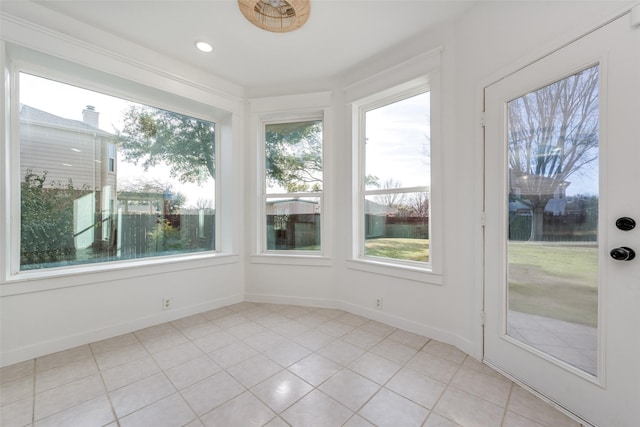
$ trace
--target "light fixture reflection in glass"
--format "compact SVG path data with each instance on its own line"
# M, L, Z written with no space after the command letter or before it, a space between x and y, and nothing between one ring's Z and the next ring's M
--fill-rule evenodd
M213 51L213 47L208 43L203 41L196 41L195 45L198 50L205 53L209 53Z

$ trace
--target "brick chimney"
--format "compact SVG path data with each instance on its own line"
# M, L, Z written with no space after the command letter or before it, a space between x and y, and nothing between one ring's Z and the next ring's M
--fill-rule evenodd
M83 117L83 122L97 128L99 127L99 112L95 111L95 106L89 105L87 105L85 109L82 111Z

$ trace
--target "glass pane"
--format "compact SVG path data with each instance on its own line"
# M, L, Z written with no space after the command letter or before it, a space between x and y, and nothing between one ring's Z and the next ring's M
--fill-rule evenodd
M597 375L598 271L598 226L599 177L598 168L599 145L598 66L583 71L518 98L508 103L508 160L509 164L508 237L508 333L511 337L593 375Z
M267 250L287 250L320 251L320 226L321 202L319 197L305 197L303 198L268 198L266 204Z
M266 194L304 192L314 192L322 190L322 120L300 122L272 124L266 125L265 157L266 163Z
M25 270L214 250L215 230L215 124L176 113L142 105L50 80L20 73L20 122L21 226L20 269Z
M412 192L410 193L391 193L366 196L365 201L364 227L365 239L364 255L390 258L411 261L429 262L429 192Z
M407 187L421 187L430 185L430 93L426 92L367 112L365 118L366 125L365 164L365 185L367 190L376 189Z

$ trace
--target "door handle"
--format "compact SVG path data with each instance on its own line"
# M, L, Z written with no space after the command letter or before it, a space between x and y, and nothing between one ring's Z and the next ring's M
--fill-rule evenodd
M609 255L614 259L620 261L630 261L634 259L636 254L634 250L628 247L619 247L611 250Z
M629 231L635 228L636 224L635 220L629 217L621 217L616 220L616 227L621 230L624 231Z

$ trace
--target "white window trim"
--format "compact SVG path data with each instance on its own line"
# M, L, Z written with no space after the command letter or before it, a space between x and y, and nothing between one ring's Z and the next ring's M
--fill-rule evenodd
M325 145L325 138L324 111L317 112L300 112L288 114L266 115L262 117L259 133L260 147L260 174L262 178L260 189L262 196L260 210L261 221L260 226L260 242L259 253L262 255L272 255L281 257L294 256L302 257L300 259L310 259L324 256L324 251L325 227L324 222L325 212L324 197L325 189L324 185L326 172L325 171L326 159L324 147ZM317 191L286 193L267 193L266 188L266 156L264 142L266 139L266 126L273 124L304 122L307 121L321 121L323 124L323 137L322 146L323 150L322 159L323 168L322 191ZM321 232L319 251L289 250L267 250L266 203L268 198L290 198L293 197L310 197L319 198L321 207L320 222Z
M376 75L364 81L353 84L345 89L347 103L350 105L352 141L352 227L351 258L347 260L347 268L437 285L443 285L442 256L443 251L442 232L442 174L440 126L441 109L440 56L441 49L437 48L411 60ZM364 179L364 112L416 95L426 91L430 91L431 133L431 173L430 196L430 260L426 263L368 256L364 256L364 196L365 192ZM402 188L397 192L404 192L408 189Z
M233 113L194 99L187 99L167 90L152 88L124 77L111 75L82 64L73 64L65 60L14 45L9 47L2 41L2 55L3 73L10 84L2 89L9 92L5 98L3 121L8 123L3 152L8 173L4 179L9 179L4 184L8 190L2 203L9 219L6 223L0 224L3 228L2 234L7 236L0 272L0 296L93 283L92 275L107 272L122 271L125 277L136 277L150 273L139 273L151 267L156 274L158 267L166 265L170 271L239 262L239 257L232 253L234 244L229 233L224 233L221 225L224 219L230 219L229 208L221 209L221 202L233 202L222 194L230 183L223 185L221 176L230 177L230 172L223 169L225 164L229 164L231 141L237 133L237 126L232 124ZM21 180L19 174L20 155L19 126L19 87L18 78L20 71L115 96L127 100L187 115L216 123L216 139L215 143L216 157L216 228L215 249L211 251L190 253L126 260L109 261L24 271L20 271L20 232L19 213L20 199L19 184ZM66 276L69 280L59 284L43 283L41 279L51 279ZM94 77L102 75L107 76L108 83ZM114 86L112 81L121 82L124 87ZM33 281L27 287L24 282Z
M251 220L250 236L252 236L250 262L256 264L266 264L312 266L331 266L331 217L328 213L332 211L330 194L331 188L331 165L327 159L331 159L331 138L332 132L331 107L331 92L320 92L308 94L253 99L249 101L252 112L251 126L254 154L255 162L250 169L255 171L256 176L252 176L255 187L249 202L250 210L257 213ZM309 197L320 197L321 203L320 225L321 229L320 251L307 251L293 250L279 251L266 249L266 199L270 197L285 197L281 194L266 194L266 179L264 142L266 124L285 123L312 120L323 120L323 183L321 192L289 193Z

